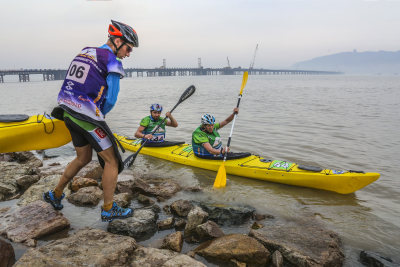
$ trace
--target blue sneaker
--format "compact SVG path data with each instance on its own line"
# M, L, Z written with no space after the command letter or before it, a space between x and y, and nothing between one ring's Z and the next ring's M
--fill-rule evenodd
M51 204L56 210L60 210L63 208L63 204L62 206L61 201L65 196L65 194L63 193L60 198L56 198L53 190L50 190L50 191L43 193L43 199L47 202Z
M116 202L113 202L113 204L112 208L108 211L103 210L103 206L101 209L101 218L103 222L111 222L115 219L120 219L127 218L132 216L132 209L128 208L122 208L117 205Z

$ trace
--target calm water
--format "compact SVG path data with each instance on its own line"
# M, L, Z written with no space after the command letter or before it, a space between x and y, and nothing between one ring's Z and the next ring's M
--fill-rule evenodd
M360 250L371 250L400 261L400 184L398 167L400 163L400 77L396 76L249 76L236 123L232 141L232 149L236 151L248 151L265 157L336 169L350 169L381 173L381 179L349 196L316 190L271 183L230 176L225 190L218 191L208 190L198 198L225 203L246 203L257 208L261 212L269 213L283 218L304 216L312 213L342 237L348 266L360 265L357 260ZM173 113L179 124L179 128L167 130L168 139L190 141L192 132L199 124L201 115L207 112L215 115L218 121L225 119L235 106L241 83L242 76L202 76L198 77L176 77L128 78L121 81L121 90L117 105L106 118L112 130L132 137L141 118L147 115L150 104L158 102L168 109L173 107L183 91L193 83L197 88L196 94L180 105ZM27 83L10 83L0 84L0 114L15 113L37 114L50 111L55 104L61 81L45 82L38 81ZM215 176L213 172L184 166L154 158L143 156L135 162L135 167L121 177L138 173L154 176L168 176L185 185L201 185L211 189ZM68 145L61 149L67 158L73 155L72 147ZM230 125L220 131L226 142L230 130ZM83 214L71 215L72 225Z

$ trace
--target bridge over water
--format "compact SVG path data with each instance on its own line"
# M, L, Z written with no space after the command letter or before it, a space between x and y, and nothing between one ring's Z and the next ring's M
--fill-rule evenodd
M280 69L255 69L233 68L226 67L224 68L126 68L125 71L128 77L147 77L170 76L187 76L210 75L241 75L244 71L248 71L250 75L329 75L342 74L341 72L325 71L300 70ZM30 75L36 74L43 75L43 81L62 80L66 77L67 70L53 69L21 69L19 70L0 70L0 83L4 83L4 76L9 75L18 75L20 82L30 82Z

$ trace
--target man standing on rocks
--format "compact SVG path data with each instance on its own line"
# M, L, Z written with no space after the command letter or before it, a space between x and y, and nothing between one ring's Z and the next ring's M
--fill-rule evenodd
M129 57L133 47L138 47L138 37L134 29L126 24L111 20L108 30L109 36L107 43L100 47L86 47L76 56L70 65L58 97L58 106L52 112L53 116L64 121L71 135L76 152L76 157L66 168L56 188L43 194L44 200L52 205L55 209L60 210L64 207L60 202L65 196L63 192L69 181L85 166L92 160L92 148L96 151L103 169L102 181L104 201L101 211L101 220L106 221L111 221L116 218L124 218L132 216L132 210L119 207L113 200L114 193L119 172L123 171L123 164L118 149L117 143L105 121L105 116L115 105L119 91L119 81L125 74L121 61L124 57Z

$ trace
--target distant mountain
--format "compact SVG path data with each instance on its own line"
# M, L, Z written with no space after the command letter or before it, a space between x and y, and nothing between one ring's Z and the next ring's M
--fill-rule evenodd
M355 50L352 52L344 52L325 56L319 57L306 61L299 62L293 65L293 68L297 69L312 70L337 71L352 74L400 74L400 51L392 52L388 51L368 52L358 52Z

